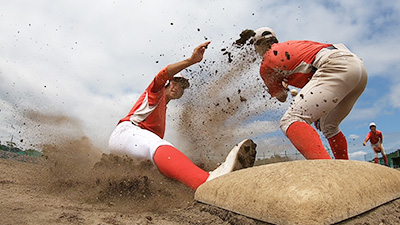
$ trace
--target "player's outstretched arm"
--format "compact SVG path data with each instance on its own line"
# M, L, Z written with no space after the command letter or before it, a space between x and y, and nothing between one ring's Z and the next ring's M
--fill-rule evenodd
M210 41L208 41L196 47L193 52L191 56L191 57L188 58L179 62L172 64L171 63L168 67L168 75L172 78L173 76L181 71L186 68L201 61L203 58L203 57L205 50L210 43Z

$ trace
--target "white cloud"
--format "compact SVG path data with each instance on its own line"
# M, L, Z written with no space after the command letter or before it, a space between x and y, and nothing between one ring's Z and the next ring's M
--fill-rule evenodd
M350 139L354 140L359 138L359 135L355 134L351 134L347 137Z
M365 156L369 153L362 151L356 151L358 152L349 153L349 159L352 160L364 161L365 160Z
M400 108L400 80L398 81L393 83L391 87L390 100L391 105L396 108Z

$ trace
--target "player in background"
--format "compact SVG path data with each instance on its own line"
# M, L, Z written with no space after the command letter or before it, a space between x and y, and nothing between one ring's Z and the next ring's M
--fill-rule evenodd
M110 153L118 155L127 155L135 159L146 159L152 161L163 175L179 181L194 189L196 189L205 182L226 174L234 170L249 167L254 165L256 150L255 152L256 145L252 140L246 139L241 142L230 151L224 163L211 172L207 172L198 167L187 157L170 143L164 139L167 104L172 100L181 98L185 89L190 86L188 79L184 78L180 71L188 67L201 61L205 51L210 42L205 42L194 49L191 57L170 65L161 70L135 104L126 117L120 120L117 126L112 133L109 140L109 147Z
M368 141L369 140L371 144L371 148L373 149L375 156L374 161L376 162L375 163L379 164L378 157L378 153L381 153L384 160L385 165L388 166L388 163L387 156L384 149L383 144L383 137L382 132L376 129L376 124L373 122L372 121L369 125L370 131L367 135L363 143L363 146L365 146Z
M260 68L260 74L271 96L282 102L286 101L288 94L287 84L301 89L281 119L280 124L281 129L300 153L307 159L330 159L331 157L325 149L318 133L311 125L313 122L328 140L335 159L348 159L347 140L339 128L340 123L349 113L357 100L364 90L367 83L367 72L361 59L351 52L342 44L330 44L311 41L296 40L279 43L274 31L268 26L255 30L251 42L254 46L256 51L263 59Z

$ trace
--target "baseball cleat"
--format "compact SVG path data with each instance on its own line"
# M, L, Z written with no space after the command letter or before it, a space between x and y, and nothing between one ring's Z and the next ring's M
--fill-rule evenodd
M256 144L250 139L245 139L234 147L229 153L224 163L223 163L213 171L210 174L207 180L208 181L229 173L233 171L245 168L251 167L254 165L256 153Z

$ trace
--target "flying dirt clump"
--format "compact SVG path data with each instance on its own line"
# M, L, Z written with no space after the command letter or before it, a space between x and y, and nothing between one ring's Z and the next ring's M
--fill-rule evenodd
M240 35L240 39L236 40L235 43L235 44L239 45L243 45L246 44L246 43L249 39L255 35L255 32L254 31L250 29L245 29L247 30L242 31Z

